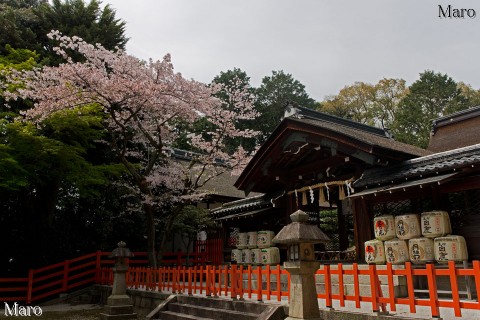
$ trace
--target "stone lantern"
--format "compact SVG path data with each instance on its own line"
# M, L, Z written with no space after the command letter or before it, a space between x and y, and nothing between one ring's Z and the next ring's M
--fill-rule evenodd
M273 242L280 244L286 244L288 247L288 261L284 261L284 267L290 274L290 296L289 317L285 320L310 319L320 319L320 315L315 282L315 273L321 264L315 260L314 243L324 243L330 241L327 235L322 232L317 226L308 223L308 215L304 212L299 210L290 215L292 222L284 227L274 238Z
M133 253L126 247L126 242L120 241L117 245L119 246L113 250L109 258L115 258L115 265L113 268L114 276L114 280L112 288L112 294L108 297L107 302L104 308L104 313L99 314L102 320L111 319L125 320L130 319L137 319L137 314L133 312L133 304L130 298L126 293L126 273L128 270L127 258L133 257Z

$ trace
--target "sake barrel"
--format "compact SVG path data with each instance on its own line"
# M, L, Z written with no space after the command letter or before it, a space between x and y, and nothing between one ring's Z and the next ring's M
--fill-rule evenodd
M424 264L428 262L435 262L434 245L434 240L430 238L421 237L421 238L408 239L409 253L409 257L411 262L415 264Z
M237 248L239 249L243 249L247 248L248 242L248 233L239 233L238 235L238 239Z
M267 248L263 248L259 250L261 250L261 263L266 265L270 265L279 264L280 262L280 253L278 248L276 247L271 247Z
M439 263L446 263L449 261L453 261L460 262L468 259L467 249L465 240L463 236L453 235L448 236L434 238L434 244L435 260Z
M255 232L248 232L247 243L247 248L256 248L257 246L257 231L253 231Z
M407 241L395 238L394 239L388 240L384 242L385 256L385 261L394 264L402 264L409 261L409 257L408 246Z
M407 214L405 215L400 215L395 217L395 222L396 234L397 238L404 240L421 237L421 231L420 218L418 214Z
M237 264L241 263L242 250L238 249L233 249L231 255L231 262L233 263L237 263Z
M275 234L274 233L273 231L258 231L257 236L257 247L260 248L265 248L272 247L273 245L272 239L273 239Z
M395 219L393 215L386 215L382 216L379 216L374 218L374 228L375 238L379 240L384 240L382 241L389 240L395 238L396 234L395 229Z
M261 264L261 249L255 248L257 249L251 249L251 256L252 264L259 265Z
M241 252L241 264L250 264L252 263L251 256L251 249L242 249Z
M381 264L385 263L385 251L383 242L381 240L373 239L375 240L370 240L365 242L365 259L368 264Z
M441 237L446 235L451 234L452 230L448 213L445 211L431 211L427 212L423 212L421 215L421 228L423 237L432 238Z

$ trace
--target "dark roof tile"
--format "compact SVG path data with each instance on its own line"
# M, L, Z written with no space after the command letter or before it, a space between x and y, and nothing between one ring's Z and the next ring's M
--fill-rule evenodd
M396 181L418 177L422 175L427 175L459 169L473 165L480 164L480 144L476 144L471 146L455 149L409 160L404 161L398 164L387 167L371 169L365 171L360 179L354 182L353 186L356 188L376 186Z

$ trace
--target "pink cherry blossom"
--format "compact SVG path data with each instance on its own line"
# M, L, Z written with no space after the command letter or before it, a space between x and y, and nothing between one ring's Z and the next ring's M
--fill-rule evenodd
M107 116L104 126L110 135L109 145L127 169L144 201L144 210L147 216L148 250L153 252L155 244L154 218L157 208L166 203L173 205L200 200L206 190L199 191L202 186L216 176L228 171L239 173L251 157L240 147L233 154L225 151L225 140L230 137L255 137L259 133L251 130L240 130L237 126L238 120L254 120L258 115L253 106L254 97L245 90L236 90L216 84L208 85L192 80L188 80L174 70L170 55L166 55L159 61L142 61L121 51L109 51L98 44L92 45L85 42L80 38L64 36L58 31L53 31L47 36L60 43L54 50L68 61L55 67L48 66L30 71L12 72L7 77L7 82L20 85L17 91L4 93L5 99L32 99L35 106L24 113L25 118L41 126L43 120L56 111L94 104L100 106ZM167 154L170 146L179 133L174 125L180 121L191 124L201 117L205 118L214 125L215 130L207 133L189 135L192 147L202 152L194 155L189 165L183 165L172 160ZM228 103L214 96L220 90L228 93ZM82 62L75 62L72 58L72 53L82 56Z

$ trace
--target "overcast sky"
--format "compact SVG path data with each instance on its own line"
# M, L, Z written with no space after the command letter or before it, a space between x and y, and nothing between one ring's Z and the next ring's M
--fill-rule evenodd
M127 45L127 52L142 59L160 59L167 53L171 53L175 69L186 77L209 83L219 73L236 67L245 71L251 78L251 85L257 87L264 76L269 76L273 70L283 70L304 84L310 96L319 101L356 81L376 83L383 78L404 78L409 85L418 78L420 73L427 69L447 74L457 81L462 81L472 85L476 89L480 89L480 1L468 0L377 0L159 0L104 0L103 4L109 3L117 12L117 17L127 22L126 34L130 39ZM446 10L449 3L454 8L475 9L476 18L439 18L439 4Z

